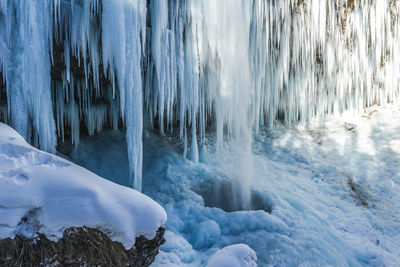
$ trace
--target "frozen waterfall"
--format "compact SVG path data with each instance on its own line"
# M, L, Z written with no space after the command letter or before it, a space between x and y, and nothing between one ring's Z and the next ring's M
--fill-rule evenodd
M394 0L217 0L0 0L0 120L8 123L27 139L40 148L54 152L58 143L68 139L77 146L82 131L91 135L105 127L125 129L131 174L131 183L134 188L141 190L142 156L142 128L159 128L160 134L176 131L185 142L185 152L194 162L198 161L198 146L203 145L207 129L215 131L217 147L227 140L237 145L238 171L251 170L251 141L253 132L257 133L260 125L272 126L277 119L289 124L301 122L350 109L359 111L370 105L398 101L400 90L399 2ZM248 186L246 175L237 171L240 187Z

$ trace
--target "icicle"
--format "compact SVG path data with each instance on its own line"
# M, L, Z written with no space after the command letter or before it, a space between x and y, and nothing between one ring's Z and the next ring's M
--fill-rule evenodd
M183 144L184 148L183 153L183 158L186 159L187 157L187 131L185 127L184 134L184 146Z
M142 152L143 110L143 101L142 82L141 65L143 44L146 32L146 0L130 1L125 1L103 0L102 29L102 44L103 52L102 57L104 66L111 72L115 71L118 83L118 87L120 94L120 98L121 114L125 122L129 158L131 175L131 184L136 190L141 190L142 181Z
M155 70L156 85L155 92L158 96L158 112L161 134L164 134L164 116L165 104L166 96L169 90L168 77L167 76L169 69L168 63L171 59L168 54L169 47L168 44L168 32L167 28L168 18L168 5L167 0L155 0L150 2L150 9L152 30L151 49L151 53L154 64Z
M277 120L283 120L288 125L304 122L349 109L359 111L370 105L399 101L400 89L399 5L396 1L294 0L267 1L263 0L151 0L148 13L145 0L89 0L85 1L33 0L26 1L0 0L0 68L6 87L7 106L0 106L0 119L8 121L24 136L48 151L54 151L57 142L56 133L64 141L66 127L70 127L72 143L78 145L81 122L85 123L90 135L106 126L116 129L121 118L126 131L132 184L137 190L141 188L142 142L143 120L149 128L158 120L161 133L174 130L174 126L179 123L179 136L184 139L184 158L188 150L188 133L191 137L189 156L194 162L198 161L198 139L203 146L208 124L212 124L216 131L217 151L226 140L242 145L243 157L250 151L252 131L258 132L260 125L268 124L271 128ZM50 75L51 64L57 64L58 45L63 47L62 60L66 67L52 82ZM146 15L150 23L146 29Z
M3 65L6 60L6 70L7 92L11 114L11 120L15 129L26 138L30 137L31 122L40 147L45 150L55 152L56 141L55 124L53 117L50 86L51 82L50 73L49 37L52 30L49 1L8 1L8 7L3 2L0 17L4 17L4 21L0 22L2 31L2 37L8 38L3 42L2 46L8 46L0 54L7 53L4 55L0 56ZM10 27L13 21L12 32Z

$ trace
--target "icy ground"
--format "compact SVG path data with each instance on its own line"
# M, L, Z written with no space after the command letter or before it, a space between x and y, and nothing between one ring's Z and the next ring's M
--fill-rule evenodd
M182 143L175 137L168 136L161 138L149 133L145 133L143 184L144 193L159 202L168 213L166 241L153 266L204 266L215 252L223 247L239 243L247 244L256 252L258 266L400 266L400 112L397 106L372 107L363 114L348 113L303 127L286 128L278 125L272 130L264 130L255 138L253 146L254 160L254 172L252 181L253 195L265 210L272 210L270 214L262 210L230 212L205 206L203 197L195 192L213 191L209 195L221 193L224 197L215 196L211 203L222 206L229 204L224 186L229 187L233 156L226 147L217 157L210 142L206 149L201 149L200 164L195 164L182 158ZM72 154L74 161L85 166L103 176L122 183L129 172L124 154L124 144L123 133L105 132L93 138L84 140Z
M56 240L62 236L65 228L86 226L100 229L109 236L112 240L121 242L126 248L130 248L134 245L136 236L143 235L150 239L154 238L157 230L166 220L166 214L162 207L148 197L132 189L118 185L100 177L85 169L59 157L39 150L31 146L17 133L5 124L0 123L0 239L13 238L17 233L32 238L39 232L45 234L50 240Z

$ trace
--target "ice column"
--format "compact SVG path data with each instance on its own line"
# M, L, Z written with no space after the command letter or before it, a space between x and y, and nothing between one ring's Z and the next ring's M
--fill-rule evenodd
M141 190L142 180L142 160L143 146L142 142L143 120L143 105L142 74L141 70L142 64L142 56L144 52L146 28L146 0L140 0L120 1L118 0L103 0L102 27L103 32L102 36L103 62L111 72L115 72L117 78L120 95L120 101L122 116L125 122L126 128L126 132L132 184L135 189Z

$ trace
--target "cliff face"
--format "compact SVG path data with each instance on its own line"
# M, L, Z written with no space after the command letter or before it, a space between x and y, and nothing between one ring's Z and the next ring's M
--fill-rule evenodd
M27 238L18 234L14 239L7 238L0 241L0 265L3 266L149 266L154 260L158 252L160 246L165 242L164 235L165 229L161 226L152 240L149 240L142 236L137 237L133 248L126 250L120 242L114 242L104 233L100 230L86 227L79 227L66 229L62 238L55 242L50 240L45 236L41 234L35 238Z

